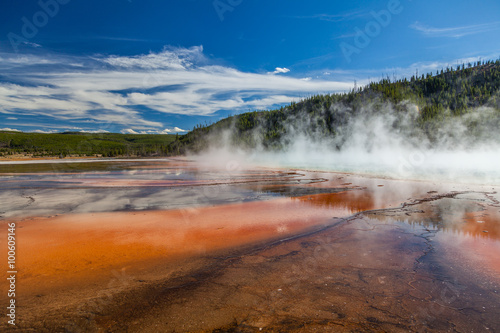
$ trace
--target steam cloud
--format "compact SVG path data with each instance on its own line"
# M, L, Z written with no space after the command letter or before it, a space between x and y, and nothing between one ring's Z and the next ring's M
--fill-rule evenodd
M423 126L418 126L419 108L409 102L396 105L385 103L375 102L362 107L355 112L352 108L339 104L333 104L329 110L335 119L331 121L335 133L326 135L318 124L325 121L325 110L316 110L313 115L305 107L286 119L282 124L285 134L281 136L277 145L280 149L267 148L264 141L265 127L261 125L243 135L250 136L251 145L242 145L237 142L242 135L237 129L235 124L222 131L213 131L209 138L209 149L196 157L207 164L217 160L216 165L220 167L228 163L234 165L235 161L241 165L249 164L262 166L296 168L362 173L399 179L420 179L481 184L500 184L500 137L497 132L500 127L500 107L491 103L487 106L476 108L461 116L455 116L448 112L441 118L428 122Z

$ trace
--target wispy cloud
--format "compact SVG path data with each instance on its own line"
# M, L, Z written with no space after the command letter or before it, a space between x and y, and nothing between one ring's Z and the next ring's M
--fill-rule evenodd
M56 57L52 56L48 57L43 57L27 54L26 55L20 54L9 54L3 53L5 54L0 54L0 68L3 71L10 69L13 69L19 66L47 65L56 65L59 61Z
M78 132L83 133L100 134L105 133L109 133L109 131L101 129L97 130L81 130Z
M131 56L95 56L88 58L55 55L15 57L0 53L0 66L3 76L0 82L0 115L22 119L14 122L15 126L30 119L53 119L68 126L80 126L84 123L97 124L108 130L117 124L121 128L130 128L136 131L164 131L171 114L205 116L212 115L221 110L227 110L235 113L255 109L265 109L293 101L310 94L344 91L351 88L353 82L347 82L317 79L306 81L288 76L243 72L231 67L214 65L203 55L203 47L167 48L160 52ZM288 68L276 68L273 74L288 73ZM84 64L79 67L72 64Z
M337 14L330 14L324 13L312 15L300 16L294 16L294 18L303 19L318 19L324 21L335 22L339 22L343 21L350 20L366 16L370 13L369 12L364 10L359 10L361 11L354 11Z
M191 67L194 63L198 63L204 58L202 46L187 48L175 48L165 49L163 52L157 53L152 52L146 55L130 56L113 56L103 59L97 59L116 67L131 69L131 68L152 70L163 69L186 69Z
M426 25L417 21L409 26L411 28L427 36L432 37L442 37L459 38L464 36L471 35L497 30L500 28L500 21L488 23L473 25L454 27L437 28Z
M25 42L21 42L25 45L35 48L41 48L42 46L42 45L35 43L27 41L23 41Z

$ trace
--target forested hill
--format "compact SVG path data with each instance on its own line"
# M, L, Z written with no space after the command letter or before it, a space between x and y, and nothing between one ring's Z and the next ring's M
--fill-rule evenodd
M229 117L209 126L198 126L192 131L171 144L171 151L196 152L206 149L209 143L228 142L233 145L250 148L258 146L268 149L282 149L290 140L291 135L303 134L316 138L340 138L337 142L337 148L341 148L344 128L356 117L390 112L395 115L394 127L400 126L399 131L413 131L416 127L432 141L437 128L445 122L478 111L478 107L487 106L498 111L491 123L496 124L500 110L500 60L465 64L455 67L448 67L437 72L396 80L388 78L344 94L318 95L276 110L251 112ZM468 126L476 126L472 120Z

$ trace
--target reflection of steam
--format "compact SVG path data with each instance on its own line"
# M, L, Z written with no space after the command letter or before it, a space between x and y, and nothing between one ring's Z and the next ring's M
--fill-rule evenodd
M496 134L500 121L500 112L492 108L481 107L461 116L446 115L441 119L429 121L423 125L420 121L420 110L415 105L405 104L396 106L379 103L363 107L358 111L339 105L333 105L328 111L336 116L327 127L325 124L325 110L302 110L275 126L282 128L278 140L269 145L269 127L261 125L250 131L241 132L237 125L225 130L214 131L210 138L210 149L199 157L203 163L224 166L228 161L236 159L241 165L249 163L279 167L292 167L376 174L395 178L414 179L432 179L478 183L500 183L500 138ZM329 133L325 133L324 127L331 128Z
M452 197L437 197L428 201L420 202L408 205L408 208L395 210L389 209L382 212L372 213L370 212L364 213L374 219L393 221L402 221L407 224L414 225L423 226L427 229L441 232L446 234L450 234L455 238L460 238L469 237L496 240L500 240L500 214L496 207L488 206L484 205L484 199L485 193L476 192L466 196L459 194Z

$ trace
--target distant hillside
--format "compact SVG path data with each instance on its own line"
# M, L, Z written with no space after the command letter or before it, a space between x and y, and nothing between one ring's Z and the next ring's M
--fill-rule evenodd
M261 147L265 149L281 149L286 146L291 137L298 135L305 135L315 138L337 138L335 145L340 149L343 143L342 138L345 128L352 119L360 116L367 117L390 112L394 120L392 126L411 135L415 128L426 134L431 142L437 140L437 131L446 121L466 115L481 106L488 106L500 111L500 60L461 65L455 68L445 68L436 73L391 81L390 77L344 94L318 95L276 110L251 112L229 117L209 126L200 126L171 144L171 150L198 152L206 149L209 143L227 143L246 148ZM497 125L498 117L495 116L492 127ZM471 119L468 126L475 126Z
M16 132L0 132L0 156L16 154L32 154L39 157L48 156L57 156L61 157L72 156L101 156L105 157L126 156L162 156L178 154L178 152L170 150L170 144L179 139L177 135L129 134L117 134L113 133L95 134L71 132L56 134L24 133Z

